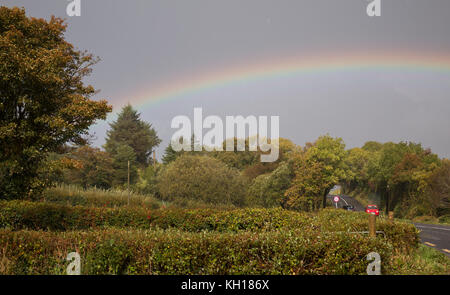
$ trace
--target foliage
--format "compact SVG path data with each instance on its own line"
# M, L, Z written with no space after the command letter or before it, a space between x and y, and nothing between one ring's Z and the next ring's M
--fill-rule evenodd
M281 206L285 191L287 190L291 183L293 176L292 166L288 162L284 162L279 165L277 169L271 173L258 176L254 179L247 192L247 202L253 206L259 206L267 208Z
M394 210L396 216L401 217L411 218L422 215L437 215L438 213L433 203L432 190L430 187L432 176L441 166L441 160L428 149L423 149L420 144L403 142L397 143L390 142L382 144L374 142L370 142L365 144L362 150L356 149L350 151L345 164L348 168L346 187L352 190L366 191L368 193L374 192L380 195L383 202L377 205L386 210ZM359 169L360 173L356 173Z
M80 252L82 259L82 269L85 274L301 274L364 274L367 264L365 257L369 252L375 251L381 254L383 263L382 273L395 273L399 271L412 271L400 263L414 252L418 243L418 232L411 224L379 220L377 224L386 234L386 239L380 238L375 239L359 234L347 233L367 228L367 216L363 214L347 212L339 210L324 210L317 214L311 215L278 209L246 209L229 211L215 210L162 210L152 211L150 220L166 230L140 230L100 229L95 231L41 232L0 230L0 244L8 260L4 264L2 274L59 274L65 271L64 255L76 249ZM141 209L134 208L135 213Z
M322 163L314 162L309 162L306 152L300 151L293 156L295 178L292 179L292 184L285 193L285 196L283 200L283 207L286 208L296 210L310 211L317 210L321 205L321 199L324 187L322 175Z
M427 187L426 192L430 199L430 203L431 209L435 216L443 216L447 215L447 221L450 214L450 160L444 159L442 162L442 166L435 170L433 172L430 176L429 182L429 186Z
M160 228L165 229L174 228L185 231L196 232L206 231L229 232L250 231L254 232L265 231L299 229L306 232L311 231L317 231L322 233L338 231L347 232L367 231L367 216L364 212L354 213L332 209L323 210L313 215L280 209L240 209L228 210L206 209L194 209L190 210L173 208L153 210L149 208L132 207L108 208L73 206L22 201L1 201L0 206L0 228L61 231L78 230L111 227L148 229L153 228ZM378 229L384 231L388 240L398 249L409 251L418 245L418 232L413 225L399 222L393 223L381 219L377 224Z
M107 207L112 208L125 206L151 208L159 208L160 202L151 195L145 194L138 194L134 192L129 193L126 191L115 189L110 189L106 190L97 188L93 188L83 189L79 187L71 185L71 186L64 185L47 189L43 195L43 201L46 202L64 205L70 205L74 206L79 205L87 207ZM128 205L128 197L130 195L130 201Z
M285 198L283 202L285 207L298 210L317 210L320 206L325 207L326 196L332 187L341 180L346 179L344 161L346 155L345 146L341 138L333 138L327 135L318 138L314 144L310 145L305 149L294 152L292 156L292 160L294 164L294 170L295 176L292 182L292 186L285 192Z
M237 139L235 139L235 145L234 150L229 152L225 152L226 140L223 144L225 150L221 152L216 151L214 152L209 152L208 155L215 158L224 163L229 167L236 168L234 169L242 170L254 164L259 163L259 157L258 152L253 151L249 151L248 140L247 138L246 142L246 146L245 144L246 150L244 151L237 151Z
M195 156L187 154L179 157L173 162L166 167L159 177L158 186L162 199L169 201L180 199L186 199L199 200L206 203L244 205L246 183L239 173L236 169L230 168L220 161L210 157L204 156Z
M163 231L124 231L111 229L99 231L55 233L22 231L16 232L0 230L0 243L8 260L5 264L3 274L63 274L67 265L63 257L77 248L80 253L82 274L136 274L159 275L264 274L365 274L367 265L366 256L371 251L379 252L384 262L382 272L387 273L391 270L390 261L392 246L383 240L342 234L319 234L314 232L282 231L255 233L246 232L234 233L218 233L214 232L188 233L175 230Z
M370 152L364 149L360 148L354 148L349 150L348 149L344 162L345 167L346 171L345 183L345 190L353 190L359 187L367 186L369 158L372 156Z
M395 254L392 258L392 275L415 275L419 274L424 275L450 275L450 260L442 253L430 247L421 244L416 251L409 255Z
M138 173L137 160L136 154L133 149L129 146L121 143L116 145L116 148L113 155L113 166L114 170L113 185L116 187L127 188L128 180L128 170L129 172L130 184L134 184L138 179Z
M319 163L318 167L321 169L322 195L322 204L324 208L326 205L326 196L331 188L341 180L346 178L346 173L344 161L346 155L345 148L345 144L341 138L332 138L329 134L318 138L312 147L307 150L307 158L310 163Z
M112 179L114 175L113 160L108 153L104 152L99 149L88 146L81 146L67 155L67 158L76 161L76 165L64 170L64 183L78 185L84 188L91 187L96 187L104 189L108 189L112 187Z
M167 164L166 165L175 160L178 156L182 154L182 151L178 152L173 149L171 144L170 144L165 148L165 152L162 159L163 164Z
M52 17L50 21L27 17L23 9L0 6L0 142L5 143L0 145L0 199L29 198L37 195L47 183L37 178L40 165L46 157L48 152L54 151L67 142L82 142L82 136L97 119L106 119L106 114L112 110L104 100L100 101L90 100L96 92L93 87L84 85L83 78L90 74L92 65L98 61L92 55L75 50L73 45L64 40L65 25L62 19Z
M144 167L151 163L152 163L151 156L154 149L159 145L161 141L158 137L155 131L149 123L145 122L140 119L140 115L129 103L120 112L116 121L110 124L110 129L107 133L105 148L114 158L120 151L121 148L123 153L123 146L127 146L131 147L136 156L137 163Z
M159 192L157 187L158 179L159 174L163 171L164 166L158 163L153 164L155 165L150 165L147 167L138 171L138 182L136 183L136 187L139 192L146 194L157 195L159 196Z

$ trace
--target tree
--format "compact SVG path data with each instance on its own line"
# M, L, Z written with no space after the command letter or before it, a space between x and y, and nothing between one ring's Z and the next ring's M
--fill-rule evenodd
M293 173L291 165L287 162L283 162L272 172L268 174L260 175L254 179L247 192L247 203L251 206L259 206L267 208L274 207L278 207L282 205L282 201L284 197L285 192L291 184Z
M165 164L168 164L173 161L180 155L182 154L182 151L178 152L173 149L171 144L170 144L165 148L165 152L162 158L162 162Z
M363 149L369 152L367 162L367 179L366 181L371 191L381 195L384 204L380 204L387 212L393 209L400 214L397 216L416 216L422 214L430 214L431 210L431 204L426 191L429 181L431 175L436 168L440 166L440 159L428 149L424 149L421 144L409 142L403 142L397 143L389 142L382 144L370 142L364 145ZM364 188L365 184L361 183L360 185Z
M151 155L153 151L161 142L156 133L149 123L145 122L140 119L140 114L129 105L123 107L116 121L110 124L111 129L107 133L106 143L104 149L114 156L117 152L117 147L120 145L127 145L132 148L136 155L137 163L144 167L152 162Z
M245 139L245 151L237 151L238 145L238 138L234 137L235 138L230 138L223 141L222 145L223 151L226 151L227 142L233 145L233 151L225 152L217 151L210 152L207 154L221 161L227 165L227 166L235 168L239 170L242 170L256 163L259 163L259 159L260 153L257 151L249 151L249 138Z
M157 163L153 165L149 165L147 168L138 170L138 181L136 184L137 189L144 194L151 194L159 197L158 187L157 189L158 177L163 169L164 165Z
M450 215L450 160L444 159L442 162L442 166L435 170L433 172L429 180L428 195L429 193L431 203L431 207L434 212L435 216Z
M249 178L249 179L253 179L261 175L267 174L273 172L278 168L281 163L288 161L290 156L293 152L296 147L294 143L288 139L283 138L279 138L279 157L277 161L273 162L262 162L258 161L261 151L256 152L256 161L243 169L243 174Z
M347 154L344 160L345 164L346 176L344 182L345 182L344 189L351 191L359 187L363 187L367 186L368 174L368 169L369 157L371 156L371 152L361 148L354 148L347 151Z
M128 163L130 168L130 184L137 182L138 178L137 158L136 154L133 149L129 146L125 144L118 144L115 149L115 153L113 155L113 165L114 171L113 186L126 187L128 182Z
M318 163L317 167L321 168L322 188L322 205L324 209L326 206L326 198L328 193L333 187L333 186L346 177L344 160L346 155L345 144L341 138L332 138L329 134L318 138L312 147L307 150L307 157L310 164Z
M294 167L294 173L295 175L290 186L285 193L282 203L284 208L289 209L307 211L312 211L320 208L322 201L323 190L328 186L323 175L324 165L322 162L312 161L308 158L307 150L297 151L292 159Z
M27 17L23 9L2 7L0 9L0 150L0 198L25 198L36 197L46 184L37 178L39 168L48 153L56 150L65 143L70 142L78 143L82 141L82 135L86 134L89 127L98 119L104 119L111 108L105 100L95 101L90 98L97 92L92 86L83 84L83 78L91 74L91 68L98 60L89 54L75 50L73 45L64 40L66 25L62 19L52 17L49 21Z
M208 204L231 204L239 206L244 205L246 184L244 179L236 169L227 166L219 160L206 156L197 156L185 154L179 157L174 161L167 165L158 178L158 188L162 198L169 201L187 201L185 200L199 201Z
M328 135L319 137L313 144L308 144L303 150L293 151L292 161L294 162L294 172L295 176L292 182L292 186L286 191L284 203L287 208L306 210L317 210L321 202L324 209L326 206L326 198L329 192L337 183L346 178L344 161L346 154L344 141L340 138L333 138Z
M362 149L367 151L370 152L375 152L379 151L383 148L383 144L375 141L368 141L363 145Z
M90 187L96 187L104 189L109 189L112 185L112 179L114 175L113 160L109 154L99 149L88 146L81 146L69 154L67 157L78 162L78 165L64 170L64 182L71 184L76 184L85 188Z

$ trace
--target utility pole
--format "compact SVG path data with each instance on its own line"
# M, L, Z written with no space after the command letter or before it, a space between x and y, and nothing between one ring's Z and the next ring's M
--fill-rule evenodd
M153 165L155 169L156 166L156 153L154 149L153 154Z
M130 161L128 161L128 207L130 204Z

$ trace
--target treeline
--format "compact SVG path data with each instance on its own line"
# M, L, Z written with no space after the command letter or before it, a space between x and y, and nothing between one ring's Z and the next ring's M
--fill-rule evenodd
M346 159L347 176L341 181L346 191L359 191L367 194L375 193L380 197L381 205L386 211L394 211L397 216L411 218L425 215L438 217L446 216L447 221L450 214L450 161L446 159L441 159L429 149L425 149L419 144L408 142L394 143L390 142L382 144L377 142L368 142L361 148L355 148L348 151Z
M246 142L247 151L241 152L176 152L168 145L161 163L152 161L151 152L161 142L151 125L142 121L136 111L129 105L124 107L117 120L111 124L104 151L87 145L71 148L64 153L49 157L59 166L52 175L54 182L78 185L85 188L94 187L106 189L113 188L126 188L128 161L130 161L130 178L132 190L142 194L147 194L182 207L217 206L283 208L302 211L313 211L326 206L326 197L335 184L340 184L346 193L357 192L364 195L375 194L379 196L378 205L387 211L394 210L397 216L411 218L424 215L437 217L449 215L450 161L439 157L417 143L389 143L368 142L361 148L346 149L343 140L326 135L320 137L314 142L301 147L282 137L279 142L280 158L274 163L260 163L260 152L248 152L248 138Z

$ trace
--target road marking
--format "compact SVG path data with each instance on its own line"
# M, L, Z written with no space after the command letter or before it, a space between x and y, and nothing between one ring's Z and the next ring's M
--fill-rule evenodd
M427 242L423 243L427 245L433 247L434 247L437 245Z
M434 229L443 230L450 231L450 229L435 227L426 226L420 225L416 225L416 227L418 227L430 229Z
M450 250L446 249L442 249L442 251L449 253L450 253Z

